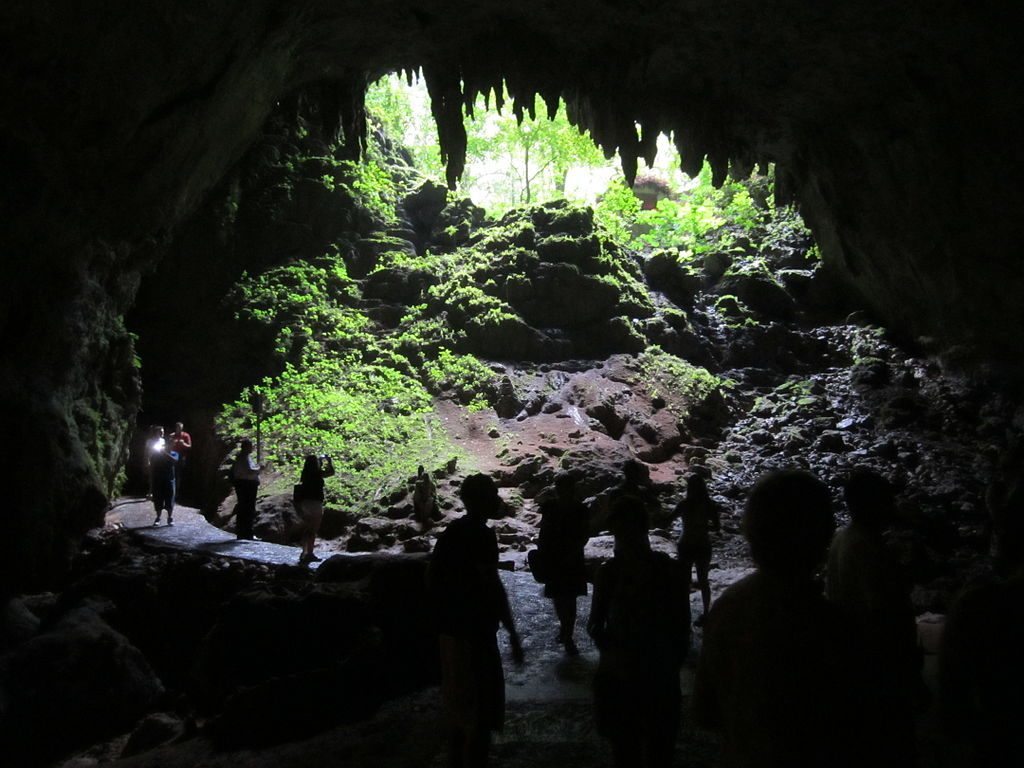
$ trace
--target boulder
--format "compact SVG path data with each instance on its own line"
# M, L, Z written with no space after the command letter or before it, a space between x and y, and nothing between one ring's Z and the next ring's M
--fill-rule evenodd
M432 180L428 179L416 189L403 199L402 206L406 216L415 229L422 231L429 232L447 203L448 191L446 187Z
M419 304L427 287L436 282L436 278L425 270L402 267L392 267L374 271L363 281L363 295L367 298L408 305Z
M503 359L534 360L547 360L556 359L568 349L568 343L554 338L532 327L520 317L513 315L508 315L496 320L488 319L484 321L477 318L470 318L465 326L469 351L482 356L493 356L497 353Z
M707 285L713 285L724 276L733 263L733 258L728 254L720 252L715 252L705 255L702 265L702 272Z
M734 295L756 312L771 318L787 321L793 317L795 309L793 300L782 286L766 273L756 271L754 272L734 272L724 276L715 288L715 292L721 295Z
M611 317L619 301L620 293L615 284L606 280L584 274L574 265L565 263L541 263L529 274L530 290L509 296L513 304L529 324L541 327L573 328L585 326Z
M692 307L694 298L701 287L701 276L680 262L677 252L661 250L653 253L644 263L644 275L652 289L663 291L677 306Z
M532 221L537 230L546 235L558 234L576 237L582 237L594 231L593 208L575 206L564 200L556 200L544 204L532 210Z
M596 263L601 251L601 244L595 234L584 237L577 237L565 235L550 236L540 239L536 244L536 250L542 261L550 263L562 262L574 265L585 270Z
M0 611L0 654L28 640L38 632L40 625L40 620L28 607L23 598L10 598Z
M661 409L652 413L641 421L631 424L627 440L637 457L642 461L653 463L662 462L670 458L683 443L683 436L680 431L678 422L674 414L669 409Z
M222 711L204 730L217 747L223 749L256 748L304 738L339 724L364 720L372 716L385 695L375 678L375 671L381 667L381 659L377 653L359 653L335 665L317 668L272 678L242 689L233 694L225 701Z
M191 688L198 707L205 712L218 710L228 698L243 688L259 684L274 678L341 663L357 650L361 652L376 642L373 612L366 594L348 585L270 584L252 587L237 594L226 605L196 654Z
M0 753L14 765L31 764L54 758L73 748L93 743L123 732L158 702L164 691L162 684L141 652L108 624L101 614L111 611L111 604L92 601L68 611L49 628L19 646L0 660L0 685L5 711L0 727Z
M148 751L156 747L181 739L185 734L187 729L184 721L175 715L165 712L151 713L141 720L132 732L121 754L122 758Z

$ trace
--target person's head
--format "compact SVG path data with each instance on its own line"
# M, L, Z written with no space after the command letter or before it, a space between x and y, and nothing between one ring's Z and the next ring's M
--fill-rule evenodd
M153 437L159 438L164 436L164 430L163 426L159 425L153 425L151 428L151 432Z
M628 555L649 550L650 546L647 524L647 519L645 511L642 507L638 507L628 499L622 499L614 504L608 519L608 526L614 537L615 543L615 551L617 555Z
M174 429L175 433L181 433L183 430L183 423L179 421L175 423L175 427Z
M423 475L425 471L425 467L423 465L419 465L417 470L417 474L418 476L422 476Z
M559 498L566 499L572 499L575 494L576 479L574 475L568 472L562 472L557 475L554 482L554 487Z
M829 491L822 482L809 473L801 470L786 470L765 474L757 481L748 499L743 520L743 531L751 550L752 557L758 567L766 571L810 578L823 560L835 528Z
M303 475L310 474L314 474L320 472L320 465L317 457L313 454L305 454L302 472Z
M243 438L240 443L240 451L244 454L248 454L252 452L254 446L250 438Z
M709 495L705 479L701 476L697 474L691 474L687 479L687 499L693 500L700 499L707 499Z
M459 491L460 497L468 515L483 519L494 516L500 505L500 499L497 488L494 482L489 476L482 474L475 474L467 477L463 482Z
M634 459L630 459L623 463L622 469L624 480L627 485L634 486L639 485L644 478L643 467L640 462Z
M844 485L844 497L851 519L855 522L875 528L883 528L891 521L895 512L895 491L889 481L874 471L866 469L855 469L849 476Z

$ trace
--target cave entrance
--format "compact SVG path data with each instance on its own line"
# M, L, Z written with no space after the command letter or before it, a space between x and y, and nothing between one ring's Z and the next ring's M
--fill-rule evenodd
M423 83L388 76L371 85L365 100L369 129L361 162L337 136L317 89L282 101L253 148L182 228L156 273L145 279L128 325L138 334L145 399L133 455L144 459L142 434L149 425L183 422L195 441L181 491L187 504L216 505L228 490L218 469L228 444L256 431L255 396L267 402L263 449L278 470L272 492L288 490L296 464L306 452L333 453L341 471L332 483L336 501L365 515L393 504L421 464L438 471L465 457L463 445L476 444L474 462L493 461L474 440L499 430L489 420L514 418L562 403L572 423L594 424L615 441L635 431L615 408L573 401L567 388L593 386L578 370L550 376L539 368L582 358L596 365L614 355L643 355L641 366L617 374L630 382L614 397L676 403L680 413L719 387L720 355L694 320L717 327L756 326L773 313L789 314L791 301L766 264L772 259L810 270L818 259L809 232L793 209L774 205L772 171L716 180L707 163L691 177L681 172L677 149L663 136L656 161L628 188L615 155L607 156L570 123L567 105L531 95L529 103L481 94L466 115L466 161L459 191L447 190L430 94ZM645 457L661 461L674 454L682 437L638 426L650 434L653 446L636 445ZM145 485L143 466L135 461L133 490ZM456 439L446 425L454 416L467 433Z

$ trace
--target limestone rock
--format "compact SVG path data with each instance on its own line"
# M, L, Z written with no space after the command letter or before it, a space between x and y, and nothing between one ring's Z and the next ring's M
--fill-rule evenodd
M71 748L95 742L125 730L138 718L155 705L165 689L141 652L103 619L98 611L109 611L109 605L90 603L71 610L60 618L52 627L22 644L0 659L0 687L5 693L5 716L0 726L0 745L5 755L18 761L19 754L27 763L47 757L52 758Z

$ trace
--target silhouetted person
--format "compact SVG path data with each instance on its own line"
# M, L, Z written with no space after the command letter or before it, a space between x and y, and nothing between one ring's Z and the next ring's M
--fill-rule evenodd
M505 591L497 572L498 552L496 535L485 523L498 509L500 501L495 484L487 475L478 474L465 478L459 493L467 514L453 522L440 534L434 549L428 574L428 584L439 633L442 676L442 703L449 736L449 759L451 767L475 768L486 764L491 730L501 730L504 718L504 680L496 635L499 626L504 625L508 631L514 660L521 664L522 652Z
M333 476L335 472L332 458L326 455L319 457L308 453L304 459L304 463L300 477L298 506L304 528L302 535L302 551L299 562L303 564L321 560L314 552L315 542L324 514L325 478Z
M943 730L954 746L953 752L961 759L955 765L972 766L1004 766L1014 764L1024 753L1024 502L1007 493L1005 506L994 520L999 562L999 575L988 582L972 585L958 595L947 614L939 660L939 699Z
M564 472L555 479L556 496L540 506L541 517L538 546L546 571L545 596L552 600L559 623L558 640L571 656L579 653L573 637L577 615L577 597L588 593L584 556L584 548L589 537L589 521L586 507L575 498L575 477Z
M692 569L696 569L697 581L701 592L703 608L702 614L694 623L699 626L703 624L711 604L709 576L712 550L709 530L720 530L720 512L717 504L711 499L704 479L698 475L692 475L688 478L686 497L677 504L674 514L682 517L683 529L678 545L678 555L685 577L689 580Z
M252 539L256 508L256 499L260 481L260 468L253 454L253 442L246 438L241 441L239 451L231 467L230 475L237 498L236 513L236 535L238 539Z
M163 436L163 427L155 427L153 437L149 444L149 458L151 494L156 514L154 525L160 524L162 512L166 508L168 516L168 525L173 525L173 516L176 494L176 467L178 460L178 454L171 450Z
M997 573L1005 575L1015 567L1012 561L1012 557L1008 559L1004 551L1004 537L1013 529L1009 518L1024 508L1024 444L1016 442L1008 447L1000 459L997 474L986 490L986 504L989 516L987 533L990 539L990 551L994 559L994 567ZM1010 541L1008 546L1013 547L1015 543Z
M183 430L183 422L176 422L174 430L167 439L170 445L170 450L178 454L178 459L175 476L176 482L176 490L180 493L182 474L186 465L192 446L192 439L189 433Z
M163 448L166 444L163 427L158 425L151 425L147 430L147 436L145 444L145 467L147 486L146 498L152 501L152 458L154 454Z
M680 719L680 667L688 652L690 612L687 586L679 564L663 553L651 552L645 513L624 498L613 508L609 523L615 538L615 557L602 566L596 578L588 629L601 653L594 683L596 730L611 742L616 768L650 768L670 765Z
M649 477L646 467L640 462L634 459L629 459L622 464L622 479L619 484L613 487L608 494L609 507L612 511L623 502L642 511L649 525L650 520L657 515L658 503L657 495L648 483Z
M912 764L914 759L913 722L916 698L922 687L920 672L922 658L918 648L915 613L910 598L910 585L884 542L883 533L896 516L895 492L886 479L871 470L856 470L845 483L844 495L852 523L836 534L829 550L826 591L829 600L840 607L857 628L864 653L871 658L876 674L873 678L883 686L876 694L879 710L879 727L886 730L878 735L889 755L901 756L901 764Z
M871 709L865 698L863 655L847 641L849 628L837 608L826 601L814 576L824 559L834 527L829 490L810 474L798 470L767 474L756 483L747 504L742 527L758 570L729 587L714 604L706 620L704 642L695 680L694 713L700 724L722 731L723 765L739 767L804 768L881 765L884 761L872 762L874 736L865 724Z
M426 472L423 465L419 465L413 493L413 505L415 518L424 526L428 526L434 517L437 508L436 495L436 485L430 474Z

